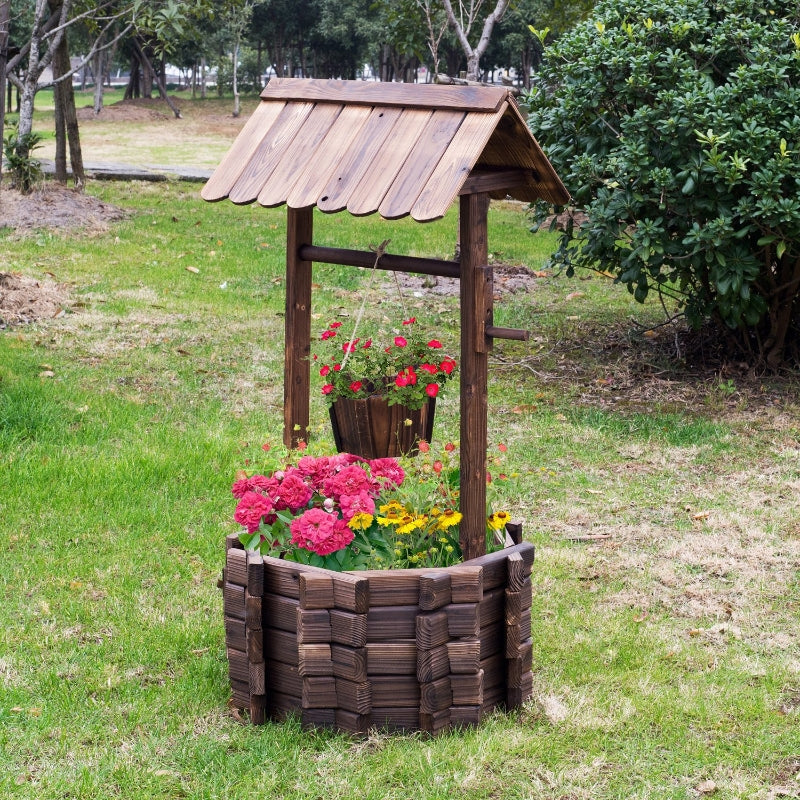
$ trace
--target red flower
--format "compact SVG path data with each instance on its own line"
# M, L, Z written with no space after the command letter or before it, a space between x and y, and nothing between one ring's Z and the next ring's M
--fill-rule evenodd
M323 385L321 390L324 395L327 395L331 393L334 389L334 385L332 384L326 384L324 385Z
M342 369L341 364L337 363L338 364L334 364L333 368L334 372L338 372Z
M329 326L331 329L335 329L341 327L342 323L337 321L333 322L331 322Z
M438 371L438 366L428 363L424 363L420 365L420 369L425 371L434 376Z
M331 370L329 365L324 365L319 371L320 376L326 377L329 374Z
M355 338L354 340L346 342L342 345L343 352L347 353L351 353L355 352L357 343L361 340Z
M440 474L442 472L443 468L443 463L439 460L434 461L434 462L432 466L433 470L436 474Z
M426 393L429 397L434 398L438 395L439 387L435 382L431 382L433 383L428 384L425 388Z
M351 383L349 387L352 392L357 393L361 389L363 385L361 381L356 380Z
M440 364L440 368L445 374L450 375L455 368L456 364L454 359L448 357L443 360Z
M327 340L336 336L336 332L331 330L326 330L322 332L321 337L323 341Z
M418 450L422 453L426 453L430 451L430 444L424 440L420 440L418 444Z
M395 384L399 387L403 387L417 384L417 376L413 367L409 366L400 372L395 379Z
M394 336L394 342L395 346L399 347L403 347L407 346L408 342L404 337L400 336Z
M411 318L402 321L403 326L404 325L410 325L416 322L416 318L415 317L411 317Z
M451 442L449 442L445 444L444 449L446 452L451 452L455 450L455 444Z
M432 348L433 349L441 349L443 346L440 340L433 339L428 342L428 347Z
M363 349L367 349L371 347L372 345L372 340L371 338L366 340L362 346Z

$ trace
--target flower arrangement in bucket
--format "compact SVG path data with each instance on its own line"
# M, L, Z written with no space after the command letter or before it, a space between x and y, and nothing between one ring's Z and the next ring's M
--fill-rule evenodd
M313 357L323 381L321 390L328 403L337 449L341 452L351 452L367 458L394 456L415 452L418 440L431 440L435 401L441 389L455 374L456 360L445 353L441 340L426 335L414 317L403 319L401 327L390 335L388 341L379 342L375 339L343 335L340 321L331 322L321 334Z
M239 473L231 491L238 502L233 519L245 528L239 539L246 549L292 561L339 571L365 569L450 566L463 560L459 543L458 462L455 444L447 443L439 455L423 440L417 459L384 458L368 460L346 453L328 456L302 455L262 474ZM496 510L487 516L487 553L505 545L504 526L511 518L506 510ZM502 474L498 481L509 480Z

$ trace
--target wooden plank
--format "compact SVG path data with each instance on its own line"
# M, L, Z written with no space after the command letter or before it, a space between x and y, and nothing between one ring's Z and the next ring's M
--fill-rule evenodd
M491 193L496 192L503 197L510 193L509 189L526 186L530 183L534 170L512 169L483 169L479 168L472 171L457 193L461 195L474 193L487 192Z
M477 637L480 632L480 624L478 604L472 603L470 604L452 604L445 608L448 620L448 627L450 636L455 638L464 636L471 637Z
M485 674L483 670L479 670L478 672L470 675L451 675L451 689L453 696L453 706L464 706L468 707L476 705L483 706L485 702Z
M223 585L223 606L225 615L234 618L245 620L245 587L227 582Z
M365 106L345 106L313 154L308 155L307 164L297 178L286 199L287 205L294 208L301 208L315 205L318 199L323 196L325 187L330 180L332 175L370 117L372 109Z
M261 206L272 207L283 204L302 170L309 164L320 163L325 156L317 154L317 147L331 128L342 110L343 105L326 103L315 105L302 124L302 129L286 147L279 162L258 194L257 201Z
M331 642L356 648L365 646L367 640L367 614L356 614L332 608L329 613L331 626Z
M506 594L504 588L498 588L484 594L483 600L478 604L479 608L479 617L481 628L485 628L499 622L504 622L504 617Z
M420 726L420 718L419 709L397 707L373 707L369 716L369 723L371 727L375 727L390 732L400 732L410 730L418 730Z
M324 643L329 643L331 639L330 614L326 609L307 610L299 607L296 612L297 618L297 636L299 644Z
M291 103L284 106L270 127L269 134L261 140L228 193L230 200L235 203L249 203L254 201L280 162L286 149L297 135L313 108L313 103Z
M398 643L370 643L366 644L367 656L367 668L369 676L378 675L416 675L417 657L417 649L414 641Z
M427 650L419 650L417 656L417 679L420 683L424 683L433 681L450 674L450 660L447 645L442 646Z
M500 623L496 623L481 629L480 634L480 657L482 660L499 653L504 653L505 647L505 638L506 630L504 624Z
M307 441L308 435L310 399L310 359L312 264L299 257L300 246L313 243L313 208L291 209L287 212L286 278L284 331L284 423L283 440L285 447L294 448L302 441ZM283 577L288 578L293 573L285 571Z
M302 696L302 690L303 680L297 668L287 664L275 661L269 661L267 667L270 677L270 693L274 692L280 694L290 695L298 698Z
M483 702L484 672L480 670L475 674L453 675L450 676L453 705L467 706L474 705L481 705Z
M451 569L451 591L453 603L467 603L478 602L482 599L484 590L483 577L483 566L462 565Z
M525 570L525 566L520 552L509 553L507 560L507 582L506 587L508 591L516 593L520 591L527 576Z
M523 676L519 687L508 687L506 697L506 709L512 710L520 707L531 698L533 691L533 675L529 672Z
M261 143L268 135L273 124L283 109L286 103L276 102L268 103L262 102L257 107L201 191L201 197L208 201L216 201L225 198L240 176L243 169L250 161Z
M320 210L328 213L340 211L347 207L349 201L363 177L378 154L385 149L384 145L401 117L402 108L374 107L369 118L344 154L319 195L317 205Z
M262 100L299 100L353 104L415 106L430 108L446 108L470 111L492 112L497 110L509 96L508 88L498 87L426 84L385 83L316 79L272 78L261 94Z
M453 698L449 675L429 683L421 684L420 689L420 713L434 713L450 707L453 703Z
M494 589L507 583L507 557L513 553L519 553L523 560L525 574L530 575L534 561L535 551L534 545L528 542L522 542L521 544L499 550L473 559L469 562L470 566L483 566L483 576L484 590Z
M363 576L339 573L333 576L335 605L338 609L364 615L369 609L371 604L370 585L368 580Z
M341 708L335 708L335 715L336 727L342 731L359 736L367 736L371 723L369 714L359 714L348 711Z
M454 728L477 726L482 721L484 714L482 706L476 705L474 706L453 706L450 710L450 724Z
M481 646L481 641L476 638L450 642L446 645L450 664L450 670L452 674L466 674L477 673L480 668Z
M355 682L361 683L367 680L367 652L365 647L356 649L340 645L332 645L331 649L332 667L333 673L337 678L341 678Z
M292 598L269 593L265 593L262 598L263 627L272 627L287 631L296 632L299 601Z
M446 644L450 637L448 621L448 615L444 610L417 615L416 620L416 640L417 648L421 651L434 649Z
M247 651L246 625L243 620L225 616L224 621L226 646L233 649L241 651Z
M464 559L469 560L485 554L487 421L488 415L488 359L489 343L485 333L485 325L492 323L492 305L491 274L482 268L488 263L487 222L489 198L484 194L461 197L459 225L461 249L460 305L461 313L460 416L461 463L460 468L460 508L463 518L460 527L460 542Z
M418 708L420 699L420 686L416 678L412 676L376 676L370 678L372 693L373 706L389 706Z
M247 627L253 630L260 630L262 627L262 596L254 596L249 593L248 589L245 589L245 619Z
M236 708L247 710L249 707L251 699L249 689L249 681L231 680L231 704Z
M350 712L361 714L365 714L369 713L372 707L372 699L371 684L365 681L360 683L338 678L335 679L336 689L336 706Z
M301 609L331 609L334 605L333 580L331 576L312 573L302 573L299 575L300 589L299 601Z
M249 662L249 686L251 695L258 695L263 696L266 692L266 681L265 662L256 663Z
M365 578L369 584L369 602L370 610L378 607L391 606L416 606L419 597L419 571L416 575L413 570L383 570L381 571L370 571Z
M449 729L450 725L450 709L448 708L435 713L426 713L420 712L419 717L419 726L420 730L434 736Z
M411 273L456 278L460 277L460 267L457 261L391 254L386 252L375 265L375 252L322 246L307 245L300 248L301 258L316 262L390 271L411 272Z
M227 648L227 654L230 680L243 682L249 685L249 662L245 652Z
M391 146L383 148L375 154L348 201L347 208L353 215L365 215L376 212L406 161L427 129L427 125L433 114L428 110L404 109L392 132Z
M417 616L420 608L416 605L399 605L372 608L367 614L367 641L371 642L388 641L395 641L399 639L411 639L416 636Z
M248 656L248 660L252 663L256 663L264 661L263 635L263 630L246 630L246 651Z
M446 572L421 575L419 582L419 605L422 611L433 611L451 603L451 573Z
M263 561L263 557L258 553L247 551L247 582L248 590L251 595L260 597L263 593L264 566Z
M297 667L299 662L298 659L298 647L296 635L294 633L275 629L267 629L262 632L263 640L263 649L265 660L277 660Z
M333 728L336 724L336 713L334 708L303 708L301 716L301 723L304 728Z
M228 582L242 586L247 586L248 582L247 577L247 550L232 549L227 552L226 561L226 578Z
M506 660L502 654L496 654L481 661L481 668L484 672L484 693L485 697L493 690L499 687L505 687L507 675L507 664Z
M239 538L238 534L232 533L234 534L227 534L225 538L225 544L226 556L228 550L234 549L243 550L244 548Z
M333 675L333 666L331 648L330 644L302 644L298 646L298 671L301 677L318 676L328 676Z
M267 698L267 710L271 719L281 721L298 712L302 712L302 700L300 696L293 696L271 691Z
M251 724L256 725L262 725L266 723L266 695L250 695L249 710Z
M436 110L428 121L418 140L391 184L379 206L379 212L385 219L396 219L409 214L465 118L465 113L460 111Z
M506 626L510 627L515 626L518 628L521 617L522 607L521 593L517 591L512 591L506 590L505 608L504 617Z
M335 679L331 676L310 676L303 678L302 684L302 705L304 709L316 708L323 709L335 708L337 703L337 696Z
M264 592L289 598L299 599L299 574L303 567L286 561L269 557L264 557L265 570L264 575Z
M498 123L506 111L507 103L503 103L495 114L484 114L468 113L457 130L451 137L422 190L411 208L411 216L416 220L421 222L433 220L443 217L454 201Z

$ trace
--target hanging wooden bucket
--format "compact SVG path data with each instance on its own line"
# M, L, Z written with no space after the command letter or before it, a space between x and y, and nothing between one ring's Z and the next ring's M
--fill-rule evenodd
M339 399L330 406L330 416L337 452L347 452L368 459L417 454L419 440L431 441L435 407L435 398L431 398L419 409L413 410L401 405L389 405L385 397L376 394L365 399Z

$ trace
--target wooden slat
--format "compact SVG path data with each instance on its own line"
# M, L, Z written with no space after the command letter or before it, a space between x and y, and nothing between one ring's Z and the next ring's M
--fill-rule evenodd
M335 715L336 727L345 732L360 736L364 736L368 733L371 723L369 714L359 714L348 711L341 708L335 708Z
M462 675L450 675L453 705L481 705L483 702L484 672L480 669L477 673Z
M385 219L395 219L408 215L416 202L464 120L465 116L464 112L436 110L421 133L416 144L386 193L379 207L379 212Z
M284 663L273 661L268 662L268 670L270 677L270 693L286 694L295 697L301 697L303 680L300 675L296 667Z
M402 114L402 109L379 106L373 109L369 118L347 149L318 196L317 205L320 210L327 213L340 211L345 208L364 175L368 170L379 153L385 149L385 143L393 132Z
M319 708L326 709L335 708L337 701L336 685L334 677L324 676L313 676L304 678L302 682L302 702L303 708Z
M263 588L264 570L263 557L258 553L251 551L247 553L247 582L248 590L251 595L260 597L263 593Z
M463 603L478 602L482 599L484 590L483 577L483 570L481 566L461 565L451 569L451 603Z
M420 222L433 220L444 216L455 199L499 121L507 109L507 103L503 103L500 109L494 114L485 114L471 113L467 115L455 134L451 138L445 150L411 209L411 217Z
M444 645L433 649L418 651L417 658L417 680L421 683L431 682L446 675L450 674L450 661L448 647Z
M312 573L303 573L299 576L300 582L300 605L302 609L328 609L334 606L333 581L331 576Z
M334 601L336 608L359 614L365 614L369 609L371 601L369 581L362 576L339 573L334 576Z
M317 676L329 676L333 674L333 667L331 651L331 646L328 644L302 644L298 646L298 669L299 673L302 677Z
M227 552L226 563L226 579L228 582L242 586L247 586L248 582L247 577L247 550L232 549Z
M420 651L429 650L445 645L449 639L448 622L448 615L444 610L417 615L416 620L416 641L417 647Z
M414 708L390 707L372 708L369 718L369 726L392 732L394 731L417 730L420 728L420 717L419 710Z
M476 638L467 640L449 642L446 646L447 647L451 673L456 674L468 674L475 673L480 669L481 647L480 641Z
M448 620L448 625L450 636L455 637L467 636L474 637L478 636L480 630L479 605L471 602L470 604L453 604L445 608Z
M318 145L314 154L309 154L307 163L298 176L286 199L287 205L293 208L301 208L315 205L320 197L324 195L324 190L345 154L359 135L361 130L373 112L371 108L364 106L345 106L323 139Z
M430 734L435 735L448 729L451 726L450 707L434 713L420 712L419 719L419 726L420 730Z
M420 609L415 605L400 605L396 606L377 607L370 610L367 615L367 642L389 641L403 639L413 639L416 635L417 616Z
M259 193L257 199L259 204L266 207L277 206L283 204L305 166L310 163L319 163L326 156L317 153L317 147L331 128L342 110L342 105L324 103L315 106L304 121L300 132L286 147L280 161Z
M417 661L417 649L414 641L400 643L368 643L366 647L367 652L368 675L416 675Z
M300 130L313 107L313 103L299 103L295 104L286 104L270 128L269 136L262 140L231 189L228 196L235 203L248 203L254 201L281 160L286 149Z
M504 622L505 600L505 591L502 587L483 594L484 598L479 604L479 614L480 624L482 629L495 623Z
M302 709L301 721L304 728L331 728L335 726L336 722L336 714L334 708L325 708L321 709L307 708Z
M302 700L300 696L294 696L272 691L267 697L268 702L267 706L268 712L271 718L278 721L284 720L302 709Z
M360 683L367 680L367 652L365 648L352 648L340 645L333 645L331 649L332 667L333 673L336 677Z
M324 609L307 610L299 607L296 612L298 644L329 643L331 639L330 615L328 611Z
M376 212L409 156L414 149L433 115L431 111L423 110L404 109L392 132L391 145L384 147L375 154L365 173L353 191L347 205L348 211L355 215L365 215Z
M275 594L265 594L262 599L264 626L277 628L281 630L296 632L297 628L297 616L299 605L297 600Z
M372 688L372 700L374 706L390 706L418 708L420 699L420 688L417 679L412 676L385 676L381 677L372 677L370 681Z
M225 616L224 621L226 640L226 646L241 651L247 650L246 629L244 621L230 617Z
M365 714L370 712L372 705L372 699L371 684L368 682L356 682L343 679L335 678L336 690L336 696L337 706L347 711L359 714Z
M249 661L252 663L258 663L264 661L263 634L263 630L246 630L246 642L245 646Z
M412 606L417 604L419 596L419 576L421 572L410 570L384 570L366 572L369 588L370 608L399 605L404 606Z
M239 585L225 582L223 589L223 605L225 615L243 620L245 617L245 587Z
M448 571L421 576L419 584L420 590L419 606L424 611L431 611L443 607L451 602L451 575Z
M298 665L298 647L297 638L294 633L273 628L263 630L264 655L266 660L276 660L297 667Z
M263 140L267 137L273 124L283 109L286 103L276 102L268 103L262 102L255 110L216 169L201 191L201 197L208 201L220 200L227 196Z
M453 698L449 675L435 681L421 685L420 690L421 694L420 701L420 712L425 713L434 713L450 707L453 703Z
M508 90L502 87L462 86L430 84L380 83L357 81L311 79L272 78L261 94L263 100L297 100L369 105L382 104L406 107L443 108L470 111L495 112L509 95Z
M356 648L365 646L367 639L367 615L348 612L332 609L330 613L331 633L331 642L341 644Z

